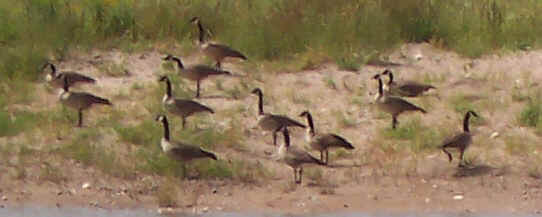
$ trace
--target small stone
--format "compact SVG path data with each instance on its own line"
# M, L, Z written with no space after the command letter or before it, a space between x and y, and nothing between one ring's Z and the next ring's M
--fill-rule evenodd
M423 57L423 55L419 53L414 55L415 60L420 61Z
M431 200L430 198L425 198L425 203L429 203Z
M305 207L305 203L301 202L300 203L299 202L297 206L300 207Z
M437 189L438 187L438 185L437 184L433 184L432 187L433 189Z
M215 194L219 191L215 188L215 189L212 190L212 193Z
M349 206L349 204L344 204L344 206L343 204L344 208L348 208Z
M462 195L457 195L453 196L453 199L456 200L463 200L464 198L464 196Z
M426 183L428 182L424 179L421 179L421 182L425 184Z
M6 197L5 195L1 197L2 201L7 201L8 200L7 195Z
M57 196L61 196L64 192L61 190L57 192Z
M202 209L202 213L203 212L205 213L209 211L209 207L203 207Z
M497 138L500 134L497 132L493 132L490 136L491 139L493 139Z
M1 206L0 204L0 208L5 208L5 205L2 204Z
M82 189L89 189L91 186L89 182L86 182L82 184Z
M219 211L221 211L225 208L221 207L216 207L215 209Z

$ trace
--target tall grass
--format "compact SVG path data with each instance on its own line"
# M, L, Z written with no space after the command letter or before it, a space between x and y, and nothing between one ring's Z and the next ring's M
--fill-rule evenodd
M317 0L292 1L286 0L255 1L251 0L227 1L212 0L208 1L110 0L79 1L57 0L0 1L0 44L3 48L0 58L0 73L2 81L19 78L36 79L38 68L48 58L64 59L71 48L93 48L128 47L142 42L175 41L188 46L196 39L196 29L187 22L193 16L198 15L213 33L213 39L230 45L248 55L250 59L262 60L287 59L304 52L324 52L343 65L346 60L353 60L377 50L385 50L394 47L403 42L413 42L428 41L473 57L498 49L522 49L539 46L538 36L542 34L542 29L537 28L542 22L542 17L536 15L542 13L542 3L531 0L469 0L447 1L417 0L339 0L335 1ZM355 63L348 64L357 68Z

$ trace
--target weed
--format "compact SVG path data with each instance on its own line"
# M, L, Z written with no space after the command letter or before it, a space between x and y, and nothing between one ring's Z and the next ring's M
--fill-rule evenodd
M514 135L510 135L505 138L505 145L506 143L505 149L507 152L513 155L517 155L522 156L527 155L532 152L533 148L531 144L533 142L525 138L525 136Z
M349 128L356 127L358 124L358 120L354 119L356 118L351 117L343 112L344 111L337 110L333 112L333 116L336 118L338 123L341 128Z
M40 168L39 180L42 182L47 181L52 182L56 184L60 184L68 179L62 174L62 170L47 163L43 163L41 169Z
M31 112L26 111L16 112L10 115L9 113L4 111L0 111L0 137L9 136L14 136L24 131L32 129L37 126L35 120L38 116Z
M523 108L518 116L518 120L521 125L532 127L538 127L536 126L542 125L542 107L539 100L531 100Z
M335 81L332 76L327 76L323 78L325 85L329 88L335 90L337 90L337 85Z
M160 207L174 207L178 205L177 197L178 193L178 189L176 184L173 180L169 179L159 187L155 194L156 199L159 206Z
M380 130L380 135L385 138L401 140L408 140L407 144L410 149L415 152L418 152L434 148L436 146L440 143L442 138L442 134L436 130L423 125L421 123L420 119L416 118L398 126L396 129L384 128Z
M361 64L361 60L359 58L347 57L343 57L336 59L336 63L341 71L342 70L357 72L360 68Z
M126 127L119 124L116 124L113 129L118 133L122 141L133 144L137 145L141 145L148 146L157 145L154 143L158 143L159 139L162 134L162 129L160 125L153 120L147 119L132 127Z

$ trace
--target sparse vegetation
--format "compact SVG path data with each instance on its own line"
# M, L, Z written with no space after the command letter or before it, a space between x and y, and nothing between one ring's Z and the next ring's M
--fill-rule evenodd
M396 129L392 129L388 127L381 129L380 134L383 138L399 140L407 140L403 143L407 143L411 151L415 152L419 152L432 149L439 145L442 139L442 133L433 128L422 125L420 119L416 118L417 119L412 119L403 124L399 125Z

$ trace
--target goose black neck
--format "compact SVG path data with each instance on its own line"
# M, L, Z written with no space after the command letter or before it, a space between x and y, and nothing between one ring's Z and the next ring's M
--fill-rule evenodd
M261 91L258 91L258 99L259 97L258 103L259 115L264 115L263 106L263 95Z
M166 88L167 86L166 93L168 98L172 97L172 90L171 83L169 79L166 79Z
M199 42L203 44L204 42L204 30L202 25L199 21L197 24L198 25L199 33Z
M378 90L380 95L382 96L383 94L383 85L382 81L380 77L378 77L378 80L377 78L379 85L379 90Z
M49 66L50 64L51 71L51 75L53 75L53 77L56 73L56 66L55 68L54 64L50 63Z
M310 128L310 131L309 131L312 136L316 135L315 134L315 132L312 116L310 113L307 113L307 116L306 116L308 124Z
M388 84L392 84L393 82L393 75L391 71L389 71L388 70L389 80Z
M464 132L470 132L469 127L469 120L471 116L470 112L467 112L464 118L463 126L464 130Z
M285 127L283 131L284 140L285 144L285 147L289 147L290 145L290 138L289 133L287 128Z
M70 91L69 90L68 76L67 78L66 74L63 79L63 90L66 92Z
M177 62L177 64L180 69L184 69L184 67L180 59L176 57L171 58L176 62Z
M164 139L168 141L170 140L169 124L167 119L164 115L164 118L162 120L164 131Z

